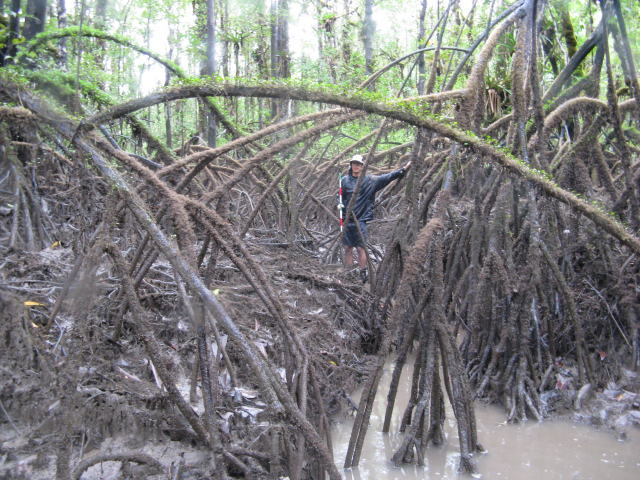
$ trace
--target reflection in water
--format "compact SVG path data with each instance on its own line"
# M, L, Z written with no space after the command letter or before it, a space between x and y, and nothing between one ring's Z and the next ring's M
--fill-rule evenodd
M566 421L559 421L538 423L531 421L518 425L506 424L504 411L494 406L484 406L476 402L476 408L479 439L488 454L475 454L475 459L483 479L499 479L538 480L542 479L575 480L597 479L640 480L640 432L629 427L627 442L618 442L611 432ZM395 469L388 461L402 442L404 435L397 433L410 393L412 368L405 367L394 410L390 433L384 436L381 432L386 405L386 397L391 376L393 364L387 363L374 406L359 467L344 471L347 480L411 480L472 478L457 474L459 459L459 446L455 421L447 399L447 419L444 426L447 443L439 447L429 446L426 451L427 467L418 467L415 463ZM348 418L334 428L333 437L335 459L338 465L343 464L354 418ZM351 397L358 403L360 391Z

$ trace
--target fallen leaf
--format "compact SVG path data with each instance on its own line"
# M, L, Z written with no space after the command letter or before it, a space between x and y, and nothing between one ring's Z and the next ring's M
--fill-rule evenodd
M565 390L570 380L569 378L565 377L559 374L555 377L557 378L556 389Z
M236 387L233 391L229 392L230 396L235 396L236 392L240 393L243 397L248 399L252 399L256 398L259 394L260 393L256 390L251 390L245 389L241 387Z
M33 301L25 301L24 304L26 306L45 306L41 303L40 303Z
M268 357L267 353L266 348L269 344L268 342L262 340L258 340L253 342L256 347L257 347L264 357Z
M50 248L52 249L57 247L59 246L59 242L57 241L53 243Z
M221 423L220 427L223 432L228 435L230 432L230 424L228 420L226 420Z
M229 434L230 426L229 419L235 414L232 412L227 412L223 413L217 412L219 416L223 419L223 421L221 425L221 428L224 433Z
M607 352L605 352L601 350L598 351L598 352L600 356L602 361L608 356Z
M181 320L179 320L177 326L179 330L184 331L188 331L189 329L188 325L186 324Z
M260 325L257 319L255 319L255 322L254 329L256 332L259 331L260 327Z
M128 372L127 372L120 367L117 367L117 370L121 372L126 378L134 380L139 382L143 381L136 376L135 375Z
M250 415L254 417L256 416L264 410L264 409L255 408L253 407L243 406L239 408Z
M219 381L221 385L225 390L229 390L232 386L231 377L226 368L220 373L219 377Z
M249 399L255 399L259 394L260 393L256 390L248 390L240 388L236 389L236 390L240 391L243 397Z

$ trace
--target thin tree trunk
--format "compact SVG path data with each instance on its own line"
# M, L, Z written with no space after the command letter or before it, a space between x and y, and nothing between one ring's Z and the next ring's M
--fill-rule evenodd
M17 45L13 44L14 40L18 38L20 34L20 20L19 15L21 4L21 0L11 0L9 26L9 34L6 45L2 51L3 66L8 65L13 63L17 50Z
M426 13L427 2L426 0L422 0L419 21L418 46L418 50L427 47L424 44L425 29L425 25L424 25ZM424 91L425 79L425 67L424 52L421 52L418 57L418 82L417 87L418 91L418 95L423 95Z
M0 17L4 17L5 8L5 4L4 0L0 0ZM4 48L0 48L0 66L1 68L4 64L4 53L5 49Z
M98 0L96 7L95 17L94 22L95 28L102 31L106 30L106 13L108 6L109 0ZM107 48L107 44L105 40L99 39L95 42L99 50L96 56L96 64L98 68L102 68L104 61L104 56Z
M277 28L278 48L278 74L279 78L290 78L291 74L290 69L289 32L288 26L289 12L288 0L280 0L278 7L278 24ZM291 100L287 99L280 100L280 121L287 119L290 114Z
M59 38L58 45L58 65L60 69L66 72L68 65L67 37ZM67 27L67 16L65 0L58 0L57 5L58 28L63 29Z
M426 94L432 93L435 86L436 79L440 74L439 66L440 60L440 52L442 45L443 38L448 19L448 15L450 11L452 5L455 0L452 0L448 5L445 12L444 11L442 22L440 34L438 36L436 50L434 51L433 60L432 66L428 82L426 88Z
M82 31L84 19L85 9L85 0L81 0L80 22L78 38L77 68L76 74L75 87L75 103L74 108L75 112L80 112L80 101L79 82L80 70L82 55Z
M270 7L270 76L274 79L278 77L277 52L278 45L277 44L277 9L276 0L271 0ZM277 99L271 99L271 121L273 121L277 115Z
M291 76L290 67L289 36L288 22L289 18L289 11L288 0L280 0L278 7L278 26L277 30L278 42L279 78L288 78Z
M620 0L614 0L614 7L620 30L624 51L629 67L631 86L631 90L636 101L636 116L640 121L640 84L638 78L637 72L630 46L626 27L621 9Z
M215 75L217 67L215 53L216 32L215 17L215 0L207 0L206 4L207 8L207 56L206 73L211 76ZM215 118L209 111L207 114L207 143L209 147L216 148L216 125Z
M351 46L349 37L350 23L349 17L350 9L350 0L344 0L344 19L342 25L341 37L341 42L342 60L345 64L349 64L351 60Z
M229 37L228 33L229 25L229 11L228 4L229 0L224 0L224 14L221 15L221 23L220 27L223 35L223 54L222 74L225 78L229 78L229 59L230 55L229 50L229 45L230 43L228 39Z
M574 29L569 10L569 3L562 1L557 1L553 4L559 14L562 27L562 34L565 40L569 59L578 51L578 43L575 34Z
M369 76L373 73L373 38L375 30L373 19L373 0L365 0L365 16L363 36L365 51L365 67L366 75ZM372 84L369 88L370 91L374 89Z
M168 149L172 149L172 137L171 114L171 103L166 101L165 106L165 124L166 140L166 144ZM165 83L165 87L169 85L170 79L170 73L169 69L166 69Z

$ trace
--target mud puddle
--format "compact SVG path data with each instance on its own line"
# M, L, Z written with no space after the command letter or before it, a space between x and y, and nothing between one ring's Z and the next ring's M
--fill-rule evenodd
M633 480L640 478L640 430L628 428L628 441L619 442L612 432L564 420L541 422L529 421L524 424L505 424L505 413L498 406L484 406L476 402L478 436L487 453L474 456L483 479L515 479L522 480L546 478L560 480L602 479ZM397 432L410 394L412 367L404 369L389 435L381 433L386 405L386 397L394 363L388 362L382 378L364 445L359 467L343 471L347 480L379 480L448 479L471 478L457 474L459 459L459 445L455 420L447 399L447 419L445 423L446 444L439 447L429 446L426 451L426 468L414 464L395 469L388 460L402 443L404 435ZM334 428L334 457L339 466L344 462L354 418L348 418ZM351 396L355 402L359 402L360 390Z

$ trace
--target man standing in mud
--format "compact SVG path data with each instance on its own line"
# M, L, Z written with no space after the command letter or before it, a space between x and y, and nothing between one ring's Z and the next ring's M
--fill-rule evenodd
M346 228L343 244L345 248L345 262L348 267L354 265L353 248L355 247L357 251L360 274L363 284L367 279L367 265L365 247L361 240L354 218L358 221L365 244L367 240L367 222L373 220L373 210L376 193L385 187L392 181L403 176L411 168L411 160L404 167L387 174L377 176L367 175L363 178L350 221ZM341 182L343 204L339 206L344 217L359 176L362 171L364 163L362 155L354 155L350 161L349 174L343 178Z

